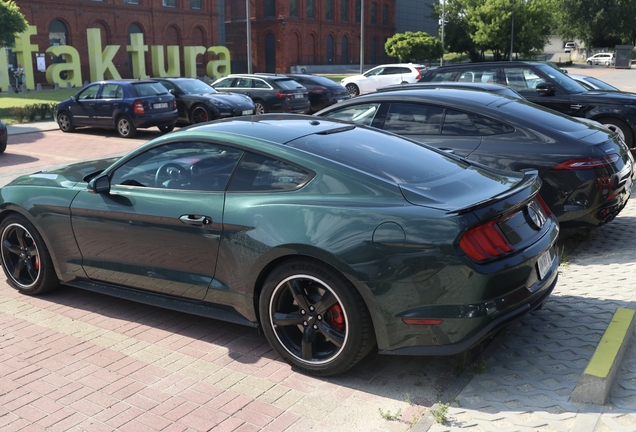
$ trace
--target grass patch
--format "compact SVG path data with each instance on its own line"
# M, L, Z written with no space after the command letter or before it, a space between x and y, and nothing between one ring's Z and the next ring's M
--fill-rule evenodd
M59 90L50 90L37 92L31 91L26 93L10 94L0 94L0 116L6 124L11 124L16 123L17 119L12 114L12 109L21 108L32 105L39 105L49 103L56 103L68 99L78 91L78 89L63 89Z
M348 74L350 75L326 75L323 77L330 79L335 82L339 84L340 84L341 80L347 77L352 76L354 75L352 74Z

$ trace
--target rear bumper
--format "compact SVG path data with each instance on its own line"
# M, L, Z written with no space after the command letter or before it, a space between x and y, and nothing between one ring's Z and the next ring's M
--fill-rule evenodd
M162 113L138 115L131 119L136 128L147 128L157 126L169 125L173 125L177 123L178 113L176 109L174 111Z
M474 333L469 337L464 339L460 342L452 344L425 346L413 346L401 348L393 350L380 350L379 354L398 355L410 355L433 356L454 355L471 348L503 328L521 319L526 315L534 310L540 309L545 303L555 287L558 279L558 275L556 270L551 280L527 302L513 310L493 319L489 322L485 323Z

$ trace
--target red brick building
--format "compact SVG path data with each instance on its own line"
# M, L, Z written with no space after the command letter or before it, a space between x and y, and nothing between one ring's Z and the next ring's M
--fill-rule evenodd
M125 47L130 43L130 34L143 32L145 45L204 46L226 46L230 51L233 72L247 72L246 0L16 0L28 23L37 27L37 35L31 37L31 43L38 45L38 52L43 54L50 45L70 45L77 49L82 60L82 78L89 80L86 28L100 28L102 46L111 45L121 46L112 62L122 77L131 77L131 58ZM254 72L289 72L293 65L358 65L360 60L360 18L361 0L250 0L252 67ZM387 61L383 46L386 39L395 33L395 0L364 0L365 38L365 63L372 64ZM197 75L204 76L207 62L214 59L214 54L208 53L198 59ZM45 72L34 72L35 82L45 83ZM151 60L149 51L146 55L146 71L151 74ZM46 56L46 65L63 60Z

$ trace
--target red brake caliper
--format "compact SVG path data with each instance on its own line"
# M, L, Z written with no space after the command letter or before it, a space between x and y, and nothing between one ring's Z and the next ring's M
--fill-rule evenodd
M345 322L343 313L341 308L339 304L336 304L329 309L329 323L334 327L339 330L344 330L345 326Z
M35 266L36 270L39 270L40 266L40 260L39 255L35 257Z

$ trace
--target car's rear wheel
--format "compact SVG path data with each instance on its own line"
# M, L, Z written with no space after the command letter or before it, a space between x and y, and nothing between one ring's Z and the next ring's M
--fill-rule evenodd
M172 124L170 125L166 125L158 126L158 128L163 134L168 133L174 130L175 126L176 125Z
M614 118L601 118L597 120L597 121L609 129L617 133L621 139L625 142L630 149L634 147L634 138L632 133L629 127L626 123L621 120Z
M190 117L191 119L191 123L194 124L206 122L212 120L210 111L206 107L202 105L197 105L192 108Z
M590 66L594 65L593 64L593 62L591 61L587 61L587 64Z
M352 97L358 96L360 93L358 86L354 84L350 83L346 85L346 87L348 94Z
M57 119L58 125L61 131L64 132L72 132L75 130L75 126L74 126L70 117L66 112L62 112L58 115Z
M124 138L133 138L136 134L137 130L132 122L129 117L125 116L120 116L117 121L117 131L119 135Z
M375 344L373 329L369 313L360 295L352 285L337 271L319 262L303 259L295 259L284 263L276 268L267 278L259 299L259 309L261 322L265 335L272 346L288 363L305 372L320 376L328 376L344 372L368 354Z
M3 142L1 143L0 144L0 154L5 152L5 151L7 147L7 142Z
M3 269L10 285L14 287L24 294L37 295L56 288L59 284L59 280L56 275L50 255L42 238L32 224L25 217L18 215L11 215L4 219L0 225L0 245L2 264Z
M258 100L254 100L255 110L254 108L254 113L257 114L263 114L267 112L263 101Z

